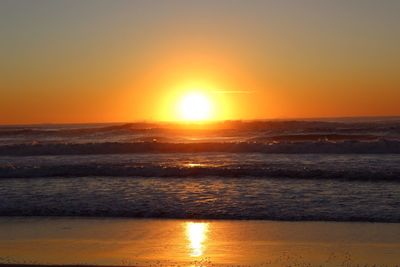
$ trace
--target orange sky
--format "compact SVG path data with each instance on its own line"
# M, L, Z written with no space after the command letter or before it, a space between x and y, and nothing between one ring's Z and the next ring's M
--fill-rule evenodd
M387 1L383 4L370 1L333 1L329 4L318 1L184 1L88 1L83 3L68 1L45 1L25 2L5 1L0 3L0 32L2 36L0 70L0 123L39 123L102 122L160 120L177 120L175 109L181 96L190 89L204 90L216 104L215 119L250 119L400 115L400 78L398 67L400 60L400 3Z

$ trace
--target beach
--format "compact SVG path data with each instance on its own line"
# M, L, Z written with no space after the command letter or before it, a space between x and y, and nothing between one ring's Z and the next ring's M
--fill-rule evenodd
M87 265L150 266L358 266L374 266L395 266L399 263L400 239L400 224L376 223L314 222L302 222L207 220L127 219L44 217L2 217L0 221L0 262L4 264Z

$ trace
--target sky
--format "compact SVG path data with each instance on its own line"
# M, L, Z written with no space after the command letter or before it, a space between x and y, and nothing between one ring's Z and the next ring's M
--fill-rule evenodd
M204 91L214 104L214 120L239 119L268 119L371 116L400 116L400 1L341 0L333 1L278 0L274 1L242 0L196 1L192 0L78 1L33 1L1 0L0 8L0 124L154 121L169 121L178 119L175 110L181 96L191 90Z

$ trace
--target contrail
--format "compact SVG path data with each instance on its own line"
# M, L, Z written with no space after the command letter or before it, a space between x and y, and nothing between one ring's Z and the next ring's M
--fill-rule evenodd
M249 94L254 93L254 91L242 90L226 90L222 91L213 91L213 93L222 94Z

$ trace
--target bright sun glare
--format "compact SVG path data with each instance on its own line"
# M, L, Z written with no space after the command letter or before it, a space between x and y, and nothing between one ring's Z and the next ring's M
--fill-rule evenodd
M193 257L197 257L202 256L203 253L205 249L205 247L204 243L207 237L208 227L208 223L199 223L190 222L186 223L186 230L187 238L188 238L190 242L189 247L191 251L191 256Z
M191 92L184 95L181 99L179 103L179 115L182 120L189 121L201 121L208 120L212 118L213 104L208 96L201 92Z

